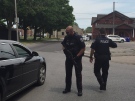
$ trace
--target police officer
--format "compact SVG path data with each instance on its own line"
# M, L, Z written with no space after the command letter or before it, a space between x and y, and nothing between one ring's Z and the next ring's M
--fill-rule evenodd
M100 32L100 36L96 38L94 42L92 43L90 49L91 47L90 57L90 61L92 64L93 58L93 53L95 58L94 69L94 73L96 77L98 82L99 82L100 86L100 90L106 90L106 87L108 75L109 64L109 60L111 60L110 52L109 47L116 48L117 46L117 44L110 39L106 38L105 35L105 31L102 27L99 31ZM102 69L102 75L100 71L100 70Z
M78 96L82 96L82 72L81 74L82 70L82 57L84 54L85 48L85 44L83 40L82 36L81 36L77 34L73 31L73 27L72 26L68 26L66 29L66 34L67 34L61 44L62 44L64 53L65 53L66 57L65 66L66 72L66 76L65 80L66 84L65 91L64 89L63 94L65 94L71 91L72 76L72 72L73 64L75 68L76 80L78 92Z

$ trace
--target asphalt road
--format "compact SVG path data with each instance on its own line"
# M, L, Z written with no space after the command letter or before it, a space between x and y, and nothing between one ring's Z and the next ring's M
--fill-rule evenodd
M61 42L44 42L46 43L41 43L33 45L28 45L29 48L35 51L47 52L51 52L60 51L62 50L62 47Z
M87 57L83 57L83 62L82 60L83 65L83 69L82 73L83 77L83 95L82 97L78 97L77 95L76 82L75 74L73 69L72 85L72 89L71 93L66 94L62 94L63 89L64 91L65 85L65 65L64 67L65 56L62 51L61 49L61 45L59 43L55 43L51 44L50 43L46 43L41 45L30 47L32 49L39 52L40 55L46 58L47 65L47 69L46 82L43 86L37 87L33 86L20 93L8 100L9 101L134 101L135 99L135 80L134 82L135 75L134 70L135 72L135 65L128 64L124 64L112 62L110 62L109 76L108 79L107 91L101 91L100 92L98 83L93 73L93 63L89 63L89 59Z

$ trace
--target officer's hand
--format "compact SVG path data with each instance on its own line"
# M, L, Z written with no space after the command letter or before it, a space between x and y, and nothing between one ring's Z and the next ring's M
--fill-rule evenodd
M94 62L93 61L93 57L90 58L90 63Z
M76 60L80 57L78 56L76 56L72 59L75 60Z

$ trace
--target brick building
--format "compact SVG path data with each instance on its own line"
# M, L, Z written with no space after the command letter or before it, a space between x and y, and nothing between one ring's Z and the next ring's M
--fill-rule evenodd
M92 37L95 38L97 37L95 36L100 35L97 33L99 33L98 29L103 28L105 29L106 33L106 35L111 34L113 34L113 31L115 35L118 35L122 37L130 37L131 40L135 40L135 18L130 18L127 16L117 11L114 11L114 12L107 14L97 14L97 17L92 17L91 26L92 24ZM113 30L114 28L114 32Z

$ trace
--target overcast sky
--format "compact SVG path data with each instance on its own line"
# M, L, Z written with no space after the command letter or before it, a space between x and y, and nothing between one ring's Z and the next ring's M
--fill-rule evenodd
M74 14L76 19L75 22L77 22L80 28L84 28L84 29L90 26L91 26L91 19L92 17L96 17L98 13L99 14L108 14L112 12L113 10L113 2L115 2L115 10L119 11L120 12L129 17L135 18L135 8L134 3L135 5L135 0L114 0L116 1L110 0L68 0L70 1L69 3L74 9L73 14Z

